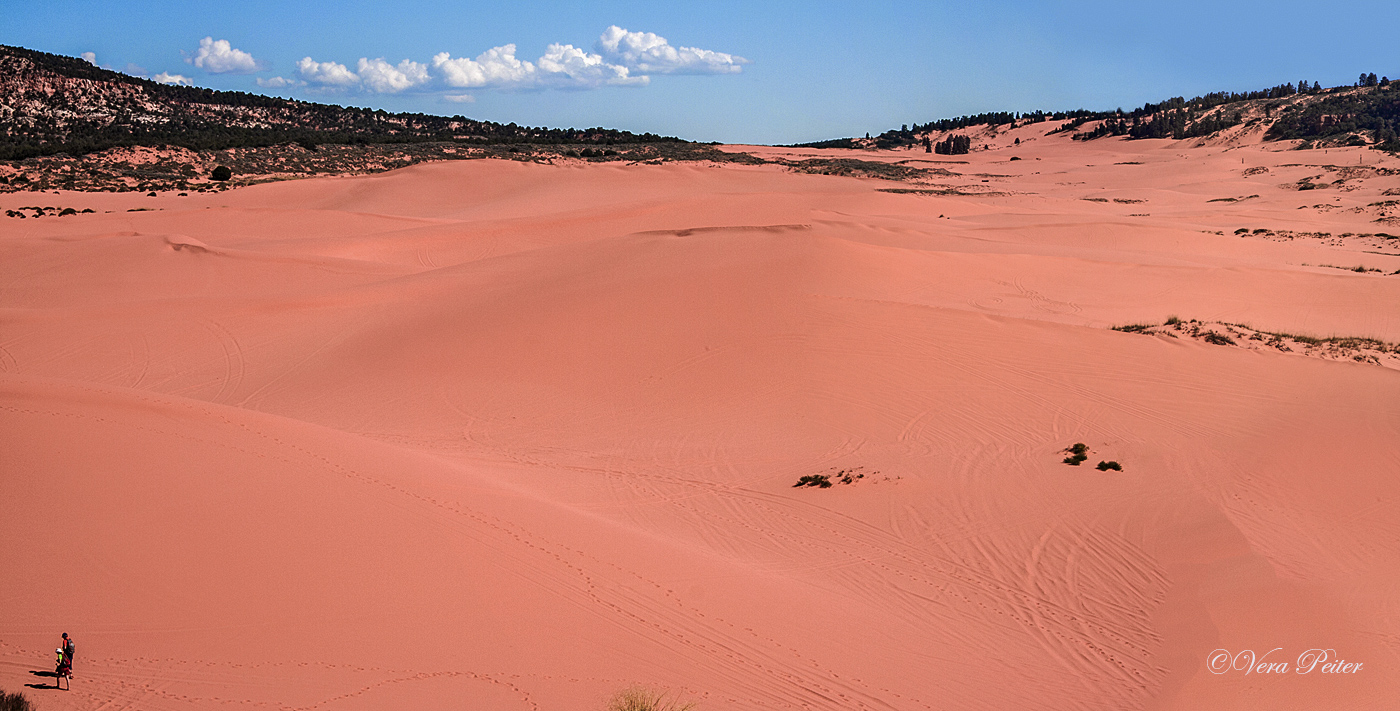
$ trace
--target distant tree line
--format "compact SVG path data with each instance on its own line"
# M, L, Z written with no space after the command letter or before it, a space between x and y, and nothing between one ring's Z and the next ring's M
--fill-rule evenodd
M805 143L793 144L786 147L807 148L816 148L823 149L834 148L853 149L861 147L851 138L836 139Z

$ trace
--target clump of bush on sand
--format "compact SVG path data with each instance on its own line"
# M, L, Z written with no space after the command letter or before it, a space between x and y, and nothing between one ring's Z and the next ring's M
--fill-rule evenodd
M634 686L623 690L614 695L606 707L606 711L689 711L695 708L694 702L683 702L676 696L639 686Z
M1086 444L1082 443L1077 443L1062 451L1070 456L1063 458L1063 463L1074 466L1078 466L1089 457L1087 455L1088 448Z
M1155 324L1149 324L1141 323L1139 324L1131 324L1119 326L1112 326L1111 329L1117 331L1128 333L1145 333L1149 331L1149 329L1154 328Z
M1105 471L1112 470L1121 472L1123 467L1116 461L1102 461L1095 467L1100 471Z
M849 485L866 478L865 467L859 466L847 469L831 468L832 474L825 473L801 476L793 488L806 487L829 488L836 484ZM872 471L872 475L879 474L879 471Z
M21 693L7 693L0 689L0 711L33 711L34 707L30 700Z

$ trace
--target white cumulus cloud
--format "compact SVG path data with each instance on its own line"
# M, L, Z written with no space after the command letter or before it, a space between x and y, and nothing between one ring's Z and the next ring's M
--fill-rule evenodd
M301 79L311 84L320 86L345 88L359 85L360 77L350 70L344 65L333 62L316 62L310 57L305 57L297 63L297 72Z
M358 89L375 93L395 93L428 83L431 79L427 65L406 59L395 65L381 58L377 59L360 58L354 71L346 66L335 62L318 62L310 57L305 57L297 63L297 73L303 83L322 88L335 89ZM271 87L280 77L259 85ZM282 86L291 85L292 81L284 80Z
M259 77L255 80L258 86L266 88L282 88L299 85L305 83L279 76L270 78L265 78Z
M474 103L476 99L472 94L444 94L441 99L449 102L458 103Z
M82 59L93 65L97 66L96 58L96 54L93 52L84 52L80 55Z
M440 52L432 58L432 66L441 73L442 78L448 86L460 88L472 88L492 86L522 86L531 83L537 68L530 62L515 58L516 45L508 44L487 50L474 60L466 58L453 59L448 52Z
M211 35L201 39L199 48L192 57L187 57L186 61L210 73L238 73L245 74L265 70L265 65L246 52L232 47L227 39L214 40Z
M742 72L742 65L750 63L747 59L730 54L692 47L674 47L665 38L650 32L632 32L614 25L607 28L600 37L597 46L598 52L608 60L640 74L734 74Z
M161 84L191 86L193 82L190 78L177 74L171 74L164 71L153 76L152 80Z
M592 88L601 86L644 85L650 81L646 76L630 77L630 70L626 67L606 62L601 55L586 52L571 45L551 44L536 65L543 83L565 87Z
M534 62L516 58L516 45L508 44L487 50L476 58L453 58L446 51L433 56L432 65L448 86L458 88L592 88L603 86L645 85L648 77L634 77L626 67L608 63L602 57L567 44L551 44L544 55Z
M487 50L473 58L452 56L449 52L438 52L426 64L405 59L394 65L384 59L360 58L354 69L334 61L318 62L307 56L296 64L297 81L278 77L257 80L259 85L270 89L302 84L322 89L355 90L374 93L397 93L415 88L440 93L444 101L463 102L475 101L471 95L451 91L465 89L591 89L608 86L646 86L652 74L737 74L748 60L738 56L691 47L674 47L664 38L652 33L632 32L612 25L599 37L596 53L566 43L550 43L543 55L533 61L517 57L517 44L504 44Z
M402 60L398 65L393 65L381 58L372 60L361 58L358 63L357 72L361 82L366 89L378 93L396 93L426 83L430 78L427 70L427 66L407 59Z

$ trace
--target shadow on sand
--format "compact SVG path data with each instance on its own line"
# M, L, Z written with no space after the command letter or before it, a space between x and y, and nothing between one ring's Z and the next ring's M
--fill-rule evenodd
M35 676L52 678L54 680L53 684L43 684L37 683L25 684L26 687L34 689L54 689L67 690L58 685L58 674L54 671L30 670L29 673Z

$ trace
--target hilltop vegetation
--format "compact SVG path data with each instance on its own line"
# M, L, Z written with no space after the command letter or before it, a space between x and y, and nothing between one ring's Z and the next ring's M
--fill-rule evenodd
M1120 109L1109 111L1076 110L1052 112L1038 111L1026 113L994 112L943 119L891 129L865 143L883 149L929 146L929 135L977 127L1017 126L1050 121L1067 121L1053 133L1070 133L1075 140L1091 140L1108 136L1182 139L1208 136L1245 122L1247 114L1259 114L1271 123L1265 140L1348 141L1355 145L1373 144L1385 150L1400 150L1397 134L1400 129L1400 83L1373 74L1363 74L1354 87L1322 88L1318 82L1301 81L1252 92L1215 92L1192 98L1176 97L1127 111ZM839 139L806 145L817 147L839 147L842 142L858 146L854 139ZM1094 128L1080 133L1077 129L1091 122L1100 122Z
M1369 134L1380 149L1400 152L1400 82L1392 82L1387 79L1377 80L1374 74L1369 74L1362 88L1325 97L1284 111L1269 130L1267 137L1273 140L1300 139L1312 141Z
M171 145L196 150L217 150L294 143L311 150L318 144L409 144L427 142L457 142L475 145L505 144L626 144L681 143L680 139L600 128L582 129L535 128L469 119L326 105L239 92L167 85L95 67L84 60L0 45L0 95L6 98L0 109L0 159L10 160L62 153L77 155L123 146Z

